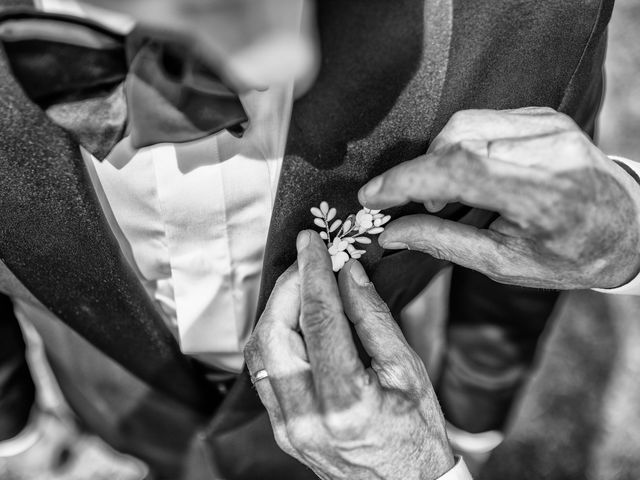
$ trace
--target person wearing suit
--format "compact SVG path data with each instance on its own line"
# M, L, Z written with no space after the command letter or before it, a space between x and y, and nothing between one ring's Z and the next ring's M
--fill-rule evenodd
M81 56L67 49L51 63L30 62L29 28L8 30L2 61L2 143L0 157L0 289L3 293L0 422L0 439L12 439L27 423L34 395L16 316L32 322L43 338L48 359L66 399L82 423L118 449L145 460L162 478L313 478L313 473L281 451L274 440L267 414L243 369L240 352L279 275L294 262L296 233L310 225L309 209L325 200L343 214L359 210L357 191L364 183L395 165L422 155L455 112L471 108L507 109L533 105L548 106L568 114L592 135L601 94L606 27L614 2L535 2L514 4L506 1L405 0L400 2L318 1L315 21L322 58L316 80L306 94L291 105L292 93L275 89L242 98L251 125L240 142L233 124L219 135L182 146L157 146L132 155L125 140L109 149L123 135L122 84L131 62L125 56L122 36L100 26L101 40L87 50L110 55ZM496 284L480 274L453 267L446 361L435 386L448 421L472 433L501 428L515 393L526 376L539 337L558 294ZM387 252L374 243L361 260L395 317L429 282L446 263L414 251ZM494 217L453 204L439 216L485 225ZM31 1L4 1L1 5L7 20L30 19ZM423 206L408 204L388 211L395 219L423 211ZM149 134L136 109L127 112L135 131ZM164 62L162 71L170 81L176 63ZM82 34L70 42L88 55ZM71 79L68 91L55 91L61 78ZM96 58L90 69L80 69L87 58ZM246 240L250 248L233 249ZM58 75L68 70L79 76Z

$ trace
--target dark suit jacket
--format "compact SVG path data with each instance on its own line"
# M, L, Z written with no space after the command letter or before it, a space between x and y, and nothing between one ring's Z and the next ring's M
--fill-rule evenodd
M80 419L117 448L138 456L175 477L195 478L217 470L227 478L313 478L312 474L280 452L274 442L264 410L244 374L224 399L208 384L200 368L183 355L120 252L97 201L76 144L67 133L51 123L40 108L28 99L13 77L4 54L0 59L0 292L43 304L61 319L54 324L32 316L44 339L48 356L65 395ZM506 109L527 106L550 106L572 115L585 130L592 133L602 91L602 66L612 0L320 0L318 6L323 61L319 78L309 94L296 102L267 246L259 308L260 313L278 275L294 261L296 232L310 226L309 208L326 199L342 213L357 211L356 190L369 179L396 164L421 155L455 111L472 108ZM538 336L555 300L556 294L498 285L479 275L456 268L450 323L496 325L511 335ZM0 304L0 438L7 438L23 426L33 397L33 386L24 363L23 346L8 300ZM382 296L396 313L426 286L442 263L415 252L385 253L374 244L363 259ZM419 206L409 205L389 212L395 217L419 211ZM31 4L29 0L2 0L3 9ZM467 209L453 206L442 214L450 218L460 217ZM531 352L511 360L527 363ZM525 334L513 326L525 325Z

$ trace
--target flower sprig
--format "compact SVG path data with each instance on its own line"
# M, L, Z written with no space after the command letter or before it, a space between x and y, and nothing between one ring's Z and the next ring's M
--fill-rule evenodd
M328 251L331 256L333 271L339 272L350 258L359 259L366 252L360 246L371 244L372 240L364 235L376 235L384 232L384 225L390 221L391 217L382 213L378 210L372 210L364 208L356 214L351 214L343 221L336 218L337 212L336 208L331 208L327 202L323 201L320 206L311 208L311 212L314 217L314 224L321 229L320 236L327 244Z

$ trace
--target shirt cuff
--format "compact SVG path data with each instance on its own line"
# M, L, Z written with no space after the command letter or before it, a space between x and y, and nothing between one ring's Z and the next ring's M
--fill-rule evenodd
M19 455L27 451L35 445L41 439L41 431L39 427L39 413L35 412L32 416L27 425L18 435L8 440L0 441L0 458L5 458Z
M628 283L617 288L607 289L593 288L592 290L599 292L608 294L627 295L633 295L640 296L640 274L639 274ZM634 178L637 182L640 177L640 163L622 157L614 156L610 156L611 159L617 163L621 164L627 167L625 170L630 170L638 177Z
M462 457L456 455L456 462L453 468L448 472L442 476L437 479L439 480L472 480L472 477Z

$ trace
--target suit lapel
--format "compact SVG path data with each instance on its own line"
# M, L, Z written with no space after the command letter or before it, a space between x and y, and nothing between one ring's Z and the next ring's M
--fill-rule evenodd
M394 4L394 9L385 1L320 1L319 10L323 55L323 67L315 87L294 106L288 143L271 224L265 259L259 312L261 312L278 276L295 261L295 238L300 230L313 227L310 208L325 200L338 209L338 217L343 218L361 208L357 200L357 191L367 181L394 165L426 153L445 78L451 31L451 0L405 0ZM371 269L382 257L382 251L374 242L362 260ZM408 213L405 208L391 213L397 215Z
M403 0L390 7L387 1L355 0L324 0L318 3L323 63L319 78L310 92L294 104L289 136L266 248L258 311L260 315L279 275L296 260L295 239L300 230L313 227L309 210L324 200L337 208L341 217L358 211L357 190L369 179L394 165L424 154L431 138L447 70L452 20L452 0ZM222 433L216 447L223 449L229 441L224 435L235 428L240 431L252 422L248 420L265 412L245 372L224 402L212 426L212 431ZM362 260L370 270L382 258L382 250L373 243ZM406 208L391 213L398 215L410 213Z
M82 160L78 146L65 132L50 122L44 112L30 102L11 76L5 55L0 53L0 128L3 140L0 146L0 258L24 285L48 308L77 332L141 379L175 398L201 408L211 408L202 386L137 279L126 263L103 215Z

